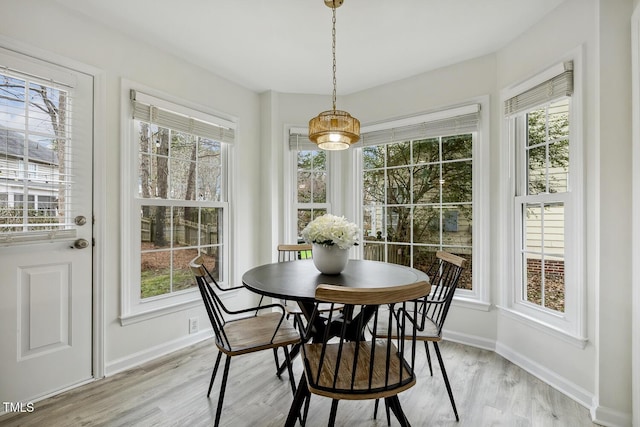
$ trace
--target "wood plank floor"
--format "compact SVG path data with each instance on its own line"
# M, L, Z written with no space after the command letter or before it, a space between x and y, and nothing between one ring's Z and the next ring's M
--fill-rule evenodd
M206 396L206 390L217 351L212 342L208 340L133 369L36 403L34 413L7 414L0 419L0 426L212 426L217 403L218 377L210 400ZM455 420L437 362L434 367L434 377L429 376L424 351L418 351L420 372L416 386L400 395L402 405L413 426L462 426L466 427L503 426L513 427L544 426L574 427L593 426L588 410L493 352L453 343L442 342L441 346L460 416L460 423ZM221 426L283 426L292 397L286 373L279 380L275 375L273 355L269 352L233 357L222 416ZM382 410L377 420L373 420L373 401L341 401L338 408L336 426L387 426ZM311 427L327 425L330 406L330 399L312 396L307 425ZM294 375L299 379L301 363L299 358L295 359ZM392 426L398 426L397 421L392 418Z

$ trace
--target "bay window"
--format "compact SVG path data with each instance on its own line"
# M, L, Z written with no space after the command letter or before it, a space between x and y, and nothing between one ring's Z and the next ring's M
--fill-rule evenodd
M514 174L512 199L514 219L513 282L509 290L508 310L578 338L582 336L583 320L583 303L581 226L582 222L581 193L581 153L577 131L579 119L575 105L573 62L569 61L558 65L547 71L544 79L534 78L528 87L523 85L504 102L509 144L513 147L512 167Z
M484 212L486 206L481 197L486 197L485 181L481 175L486 172L486 151L481 138L483 127L480 121L481 104L472 104L437 112L363 128L361 155L361 194L362 222L364 238L362 252L365 259L401 264L425 271L434 260L436 252L442 250L456 254L468 260L468 266L460 280L458 296L486 304L488 299L488 287L481 278L487 270L478 261L487 242L484 236L486 216Z

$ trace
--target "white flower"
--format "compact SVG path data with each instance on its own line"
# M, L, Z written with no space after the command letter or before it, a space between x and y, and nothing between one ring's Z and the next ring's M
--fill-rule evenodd
M325 214L309 223L302 232L303 239L308 243L315 243L329 246L336 245L342 249L349 249L351 246L356 245L359 238L360 232L356 224L349 222L345 218L329 214Z

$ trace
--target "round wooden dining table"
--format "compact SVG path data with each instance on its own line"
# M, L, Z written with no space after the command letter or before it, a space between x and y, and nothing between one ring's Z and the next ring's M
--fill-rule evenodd
M316 287L321 284L337 285L360 288L392 287L410 284L422 281L429 281L428 276L423 272L416 269L396 264L375 261L350 259L342 273L335 275L326 275L319 272L311 259L286 262L279 262L258 266L247 271L242 278L243 284L250 290L261 295L297 302L306 320L311 321L314 308ZM330 324L324 323L322 316L315 316L312 329L316 332L309 339L314 340L318 337L323 336L324 327L339 328L339 319ZM299 344L291 349L291 357L295 357L299 351ZM372 312L361 312L365 319L369 318ZM277 372L282 373L286 365L282 364ZM352 334L359 334L362 332L354 329Z
M243 284L252 291L262 295L305 303L313 303L317 286L321 284L339 285L360 288L388 287L411 284L420 281L429 281L428 277L423 271L400 265L376 261L351 259L342 273L335 275L326 275L321 273L316 269L312 259L282 262L262 265L248 270L242 277Z
M242 278L243 285L257 294L297 302L306 320L310 322L314 308L316 287L321 284L326 284L362 288L390 287L410 284L422 281L429 281L428 276L422 271L401 265L375 261L350 259L342 273L335 275L326 275L319 272L311 259L286 262L279 262L258 266L247 271ZM314 340L323 334L323 329L328 326L320 316L316 316L312 329L316 332L310 339ZM295 357L299 351L299 344L291 349L291 357ZM277 372L282 373L286 364L282 364ZM365 319L369 317L371 313L363 312ZM339 320L330 324L336 326ZM361 333L354 329L353 334Z

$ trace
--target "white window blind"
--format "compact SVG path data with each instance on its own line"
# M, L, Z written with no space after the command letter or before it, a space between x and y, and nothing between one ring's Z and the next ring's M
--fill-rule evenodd
M73 124L74 88L75 80L63 73L54 73L49 79L11 69L0 64L0 88L3 94L0 104L0 211L0 243L15 243L74 238L76 226L73 220L77 213L77 207L70 193L74 180L74 161L71 148L75 131Z
M183 107L181 112L174 111L163 107L164 101L137 91L131 89L130 94L133 107L133 118L143 121L156 124L160 126L225 143L235 143L235 124L222 118L214 117L211 121L211 115L207 114L208 120L197 117L202 113Z
M505 101L505 114L507 117L530 109L537 106L550 102L565 96L571 96L573 92L573 61L567 61L562 64L563 71L551 78L529 89L510 98Z
M408 118L401 119L381 124L364 126L361 135L361 140L354 147L378 145L420 139L476 132L479 126L480 104L472 104L464 106ZM309 140L307 134L300 129L290 129L289 144L291 150L317 149L316 145Z

